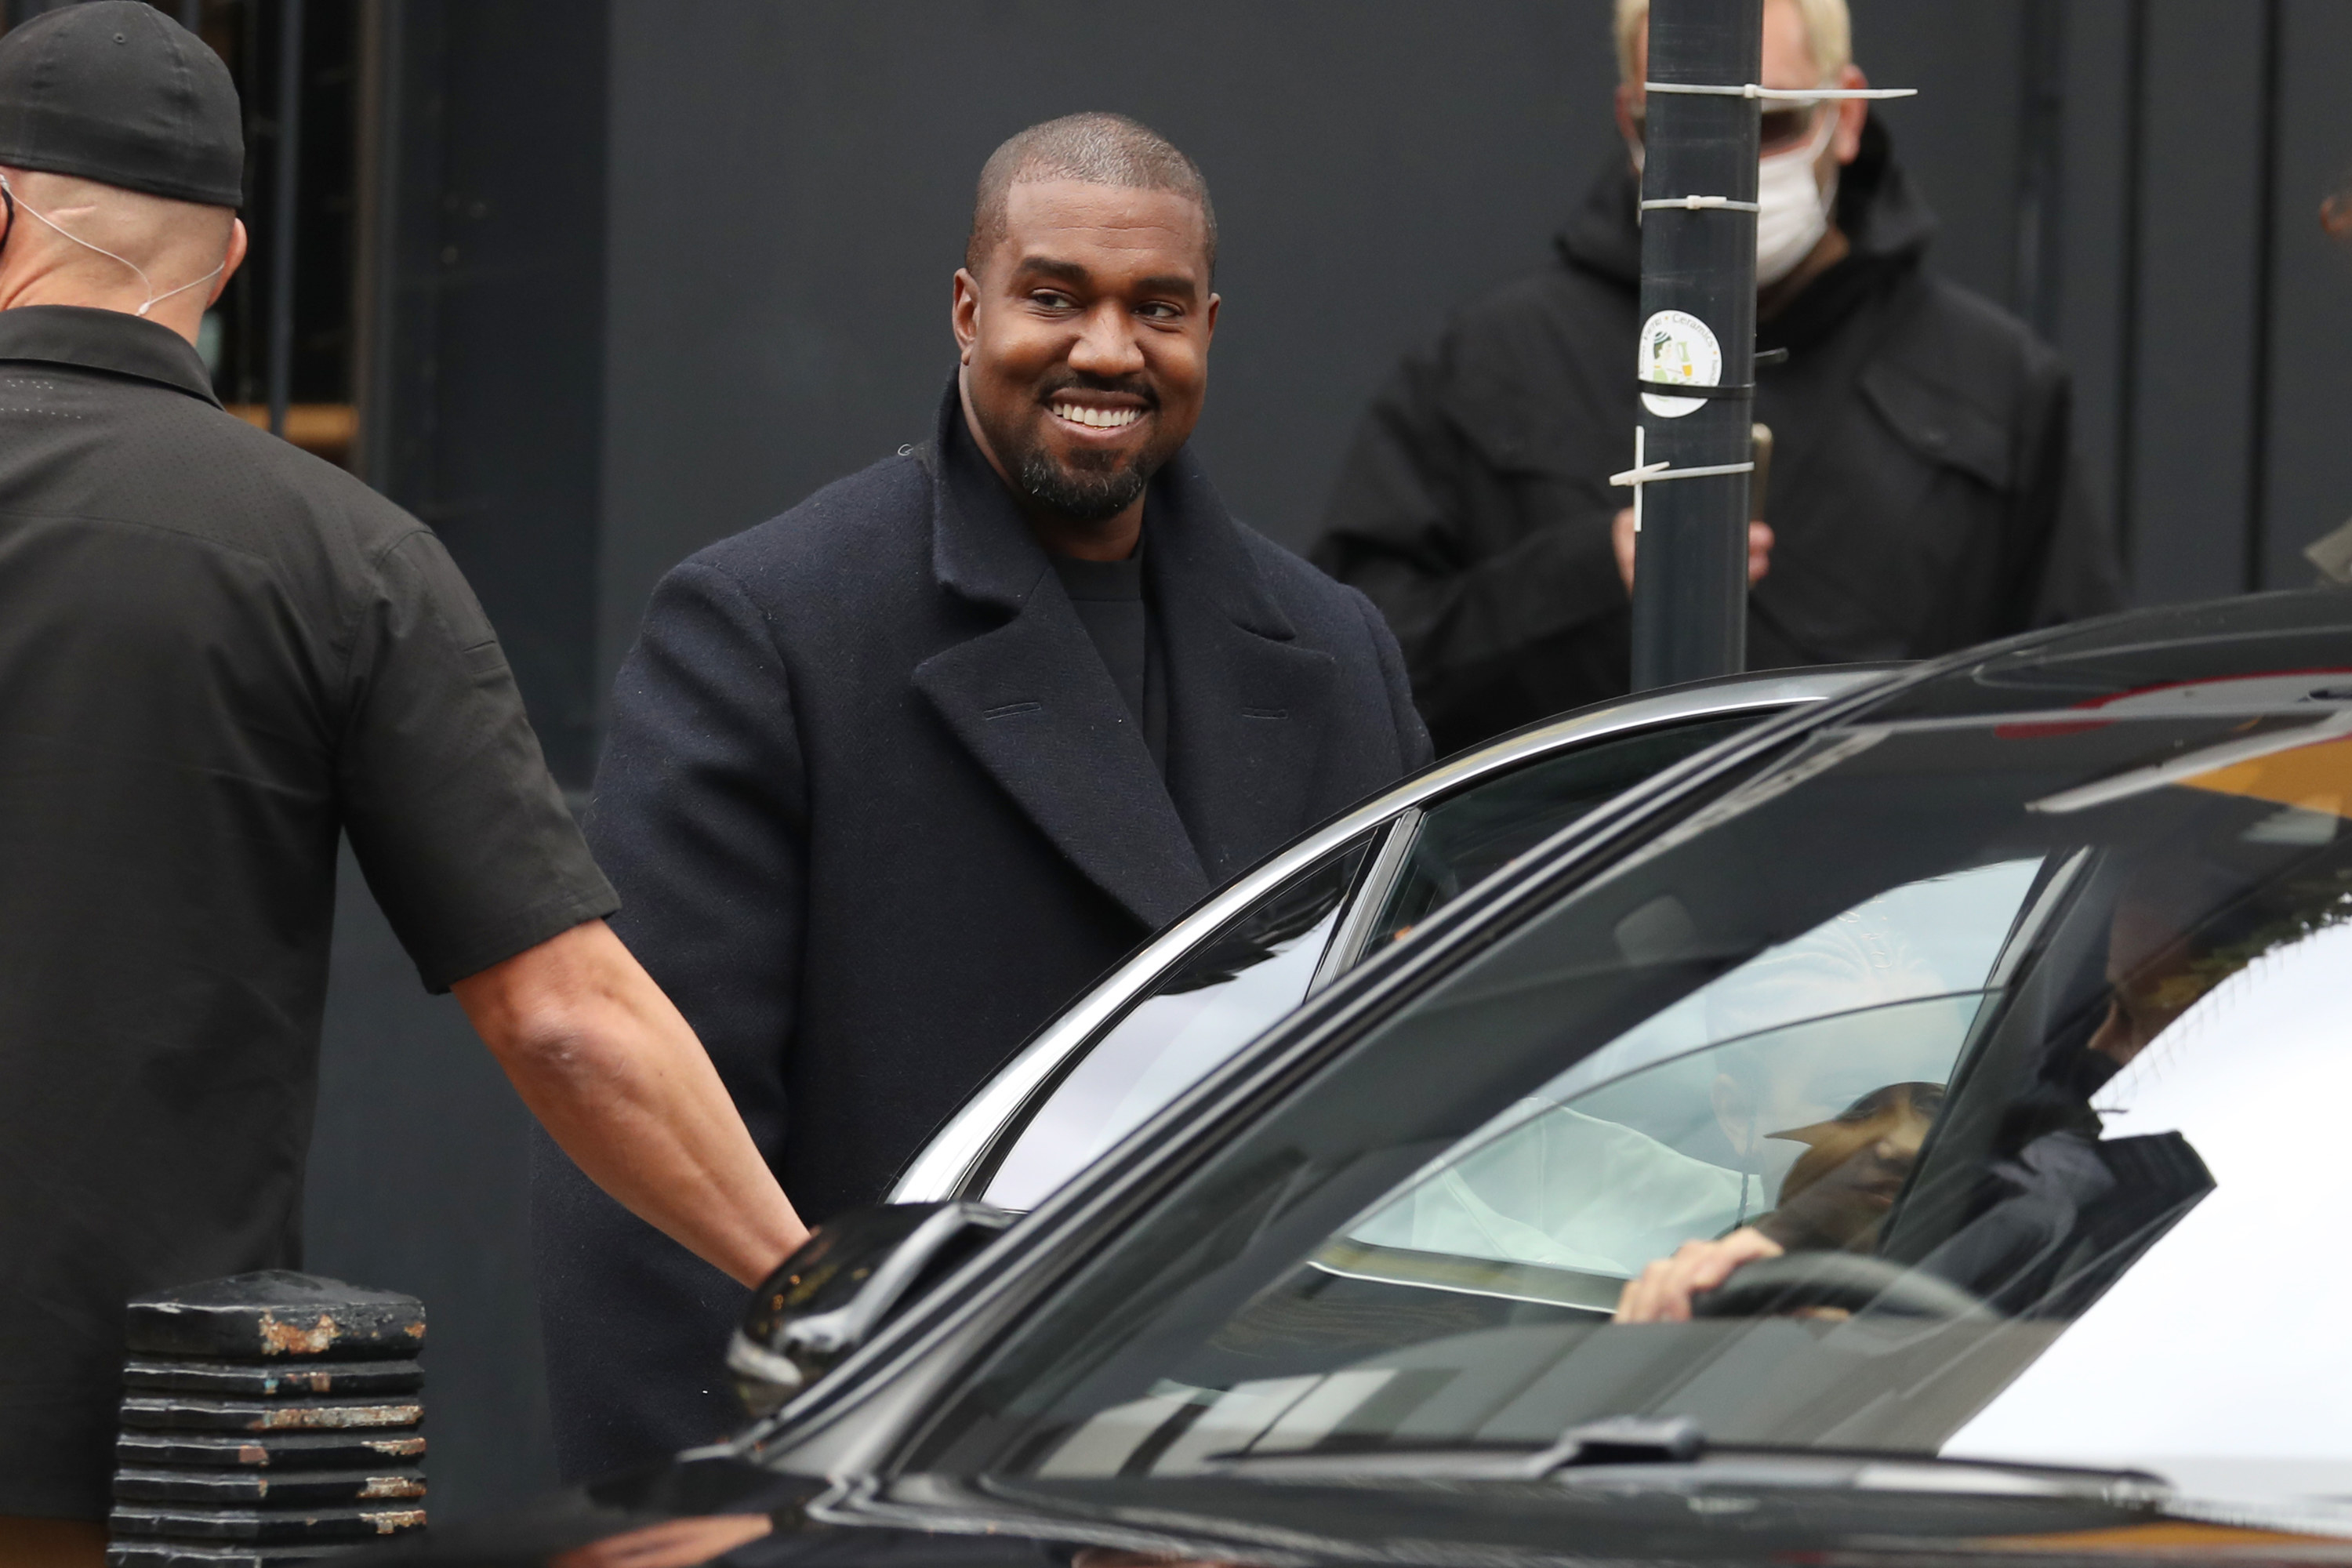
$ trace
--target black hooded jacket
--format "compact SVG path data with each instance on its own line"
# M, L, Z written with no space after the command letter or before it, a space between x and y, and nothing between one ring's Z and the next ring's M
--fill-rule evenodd
M2118 606L2121 579L2110 532L2087 499L2069 451L2070 394L2064 370L2021 322L1922 264L1936 223L1874 121L1841 184L1838 216L1853 251L1759 329L1759 349L1787 348L1788 360L1759 371L1755 416L1774 430L1776 448L1762 513L1777 532L1769 574L1751 595L1748 668L1919 658ZM1432 350L1409 359L1368 410L1329 504L1313 560L1378 603L1403 645L1420 706L1441 753L1628 689L1629 603L1612 559L1611 520L1632 498L1607 477L1632 466L1640 259L1634 174L1616 159L1558 239L1558 262L1462 310Z

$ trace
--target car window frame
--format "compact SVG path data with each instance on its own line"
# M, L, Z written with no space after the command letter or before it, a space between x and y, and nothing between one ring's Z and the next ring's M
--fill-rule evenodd
M1244 920L1287 894L1302 881L1353 857L1339 901L1317 922L1330 921L1321 952L1298 998L1277 1010L1234 1044L1235 1050L1309 998L1348 967L1332 962L1365 899L1369 879L1392 861L1398 829L1393 823L1353 838L1295 871L1227 922L1191 946L1121 1010L1061 1056L1053 1068L992 1131L965 1172L955 1195L1004 1207L1011 1200L996 1191L997 1179L1012 1156L1069 1080L1110 1043L1139 1011L1167 992L1160 989L1190 960Z
M1309 1001L1354 966L1410 850L1423 812L1433 805L1531 763L1630 734L1752 711L1759 722L1853 695L1904 666L1846 665L1734 677L1681 686L1578 710L1439 762L1380 796L1341 814L1259 863L1179 918L1017 1049L928 1140L894 1183L886 1202L933 1202L973 1195L999 1152L1006 1128L1024 1121L1071 1067L1202 943L1287 881L1366 835L1380 834L1303 1001Z

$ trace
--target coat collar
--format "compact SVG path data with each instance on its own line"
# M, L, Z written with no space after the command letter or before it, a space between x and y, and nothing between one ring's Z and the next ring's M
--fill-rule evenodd
M1310 787L1336 665L1329 654L1295 646L1296 630L1273 596L1236 526L1187 449L1155 477L1146 504L1148 596L1169 665L1169 768L1163 776L1012 495L971 440L952 379L923 459L932 477L934 570L941 590L1005 618L923 662L914 680L953 732L1042 832L1084 874L1151 929L1169 922L1231 873L1293 836Z
M1009 491L977 449L965 425L957 380L950 378L929 447L935 480L934 562L939 584L966 599L1019 611L1050 567ZM1225 508L1187 446L1154 477L1147 506L1154 554L1173 551L1187 560L1187 571L1214 587L1219 607L1237 624L1268 637L1289 641L1296 631L1266 589Z
M0 312L0 361L35 361L102 371L163 384L221 406L203 362L186 340L161 324L120 311L79 307L48 305L21 307Z

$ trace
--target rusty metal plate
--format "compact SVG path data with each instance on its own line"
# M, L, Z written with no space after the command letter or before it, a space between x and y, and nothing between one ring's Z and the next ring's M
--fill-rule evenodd
M237 1362L134 1357L125 1363L123 1383L131 1390L184 1392L224 1397L283 1398L396 1394L416 1392L424 1384L422 1367L414 1360Z
M425 1310L415 1298L285 1270L268 1270L168 1289L128 1303L125 1341L132 1353L149 1356L205 1356L235 1360L347 1359L414 1356L424 1344Z
M123 1426L194 1431L265 1433L362 1429L413 1426L422 1418L423 1405L411 1397L380 1400L252 1400L214 1399L168 1393L127 1394L120 1409Z
M427 1495L425 1473L414 1467L387 1467L375 1470L166 1469L126 1467L116 1472L112 1493L119 1501L157 1503L178 1502L229 1509L319 1504L404 1503Z
M125 1429L117 1439L116 1453L119 1464L156 1468L203 1467L283 1469L332 1468L362 1469L413 1464L425 1457L427 1440L415 1430L353 1430L221 1436L159 1430Z
M132 1536L205 1542L348 1542L374 1540L424 1528L426 1519L425 1508L411 1503L350 1508L220 1509L175 1505L117 1504L109 1517L110 1531L118 1539Z

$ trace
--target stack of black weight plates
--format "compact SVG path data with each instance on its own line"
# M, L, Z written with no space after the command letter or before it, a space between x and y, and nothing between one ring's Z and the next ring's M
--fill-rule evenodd
M192 1286L130 1303L125 1383L108 1563L119 1568L265 1568L306 1562L425 1525L420 1365L425 1314L416 1299L278 1270Z

